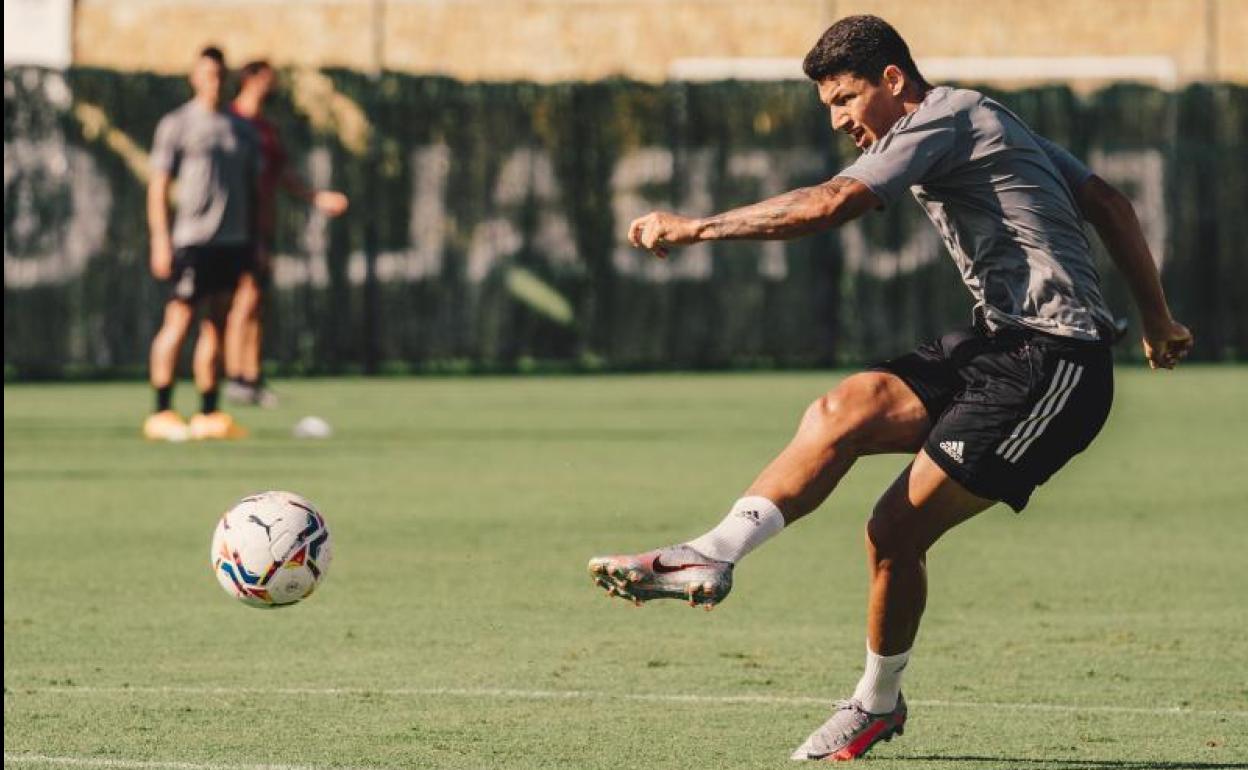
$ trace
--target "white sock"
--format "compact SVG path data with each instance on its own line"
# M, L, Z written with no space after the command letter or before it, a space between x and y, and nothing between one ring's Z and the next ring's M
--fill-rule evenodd
M688 543L690 547L713 559L735 563L776 534L785 526L783 515L776 505L765 497L749 496L738 500L727 515L715 528Z
M861 702L864 709L871 714L889 713L896 708L901 686L901 675L908 662L911 650L891 656L882 656L872 652L868 646L867 651L865 671L856 688L853 697Z

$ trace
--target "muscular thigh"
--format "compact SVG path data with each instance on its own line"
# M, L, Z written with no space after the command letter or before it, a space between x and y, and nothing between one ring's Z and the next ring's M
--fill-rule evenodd
M850 376L824 398L825 407L833 417L852 438L858 455L916 451L922 444L930 430L931 423L924 404L901 378L889 372L871 371Z

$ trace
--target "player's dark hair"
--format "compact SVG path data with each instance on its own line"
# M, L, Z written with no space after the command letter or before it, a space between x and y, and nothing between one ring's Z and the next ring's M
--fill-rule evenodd
M218 47L214 45L207 45L200 50L199 54L199 58L207 58L212 60L218 64L222 69L226 68L225 58L222 50Z
M248 62L243 66L239 72L241 81L245 82L255 76L272 69L271 63L264 59L257 59Z
M856 15L840 19L825 31L803 60L803 70L808 77L816 82L841 74L849 74L877 84L885 68L890 64L895 65L920 86L925 88L929 85L921 75L904 40L889 23L874 15Z

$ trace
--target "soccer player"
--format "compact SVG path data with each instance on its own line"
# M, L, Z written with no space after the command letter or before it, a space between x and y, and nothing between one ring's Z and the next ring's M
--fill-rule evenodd
M246 64L240 71L240 91L231 106L231 112L250 123L260 138L264 167L260 182L257 213L259 236L253 268L244 272L237 287L227 322L225 343L226 397L233 402L270 407L278 405L276 395L263 383L261 365L263 297L271 281L270 257L276 222L275 214L277 190L280 186L289 194L312 205L330 217L336 217L345 212L349 204L348 198L340 192L312 189L289 164L276 126L263 115L265 104L276 86L276 73L267 61L257 60Z
M881 453L912 453L912 460L875 505L865 528L869 573L866 668L852 695L792 754L795 760L845 760L860 757L876 743L902 733L907 712L900 686L926 601L925 553L945 532L1000 501L1021 512L1033 491L1094 439L1109 413L1113 386L1110 348L1114 325L1101 293L1083 221L1092 223L1130 287L1144 322L1144 352L1152 367L1173 368L1193 344L1190 332L1171 317L1155 266L1129 200L1064 150L1032 132L1016 115L976 91L931 86L923 79L899 33L877 16L852 16L831 25L805 58L803 67L830 112L832 128L850 135L862 154L834 179L700 220L655 211L630 223L630 241L664 258L670 246L720 239L788 239L828 228L897 202L908 188L936 226L975 301L972 327L951 333L847 379L809 405L792 440L752 483L721 523L694 540L636 555L596 557L588 563L592 578L610 593L635 602L671 597L710 607L729 594L735 562L822 503L860 456Z
M218 410L218 376L221 363L221 344L229 304L240 275L253 259L255 190L261 165L258 140L248 123L220 109L226 69L222 52L213 46L202 49L189 75L194 98L161 119L155 134L147 201L150 236L150 266L153 276L169 285L162 324L151 345L150 380L156 394L156 411L146 419L142 431L148 439L161 440L242 438L247 433L227 414ZM204 311L193 359L194 379L201 396L201 409L187 425L171 405L178 356L190 327L201 307ZM176 209L171 229L168 207L169 189L176 178Z

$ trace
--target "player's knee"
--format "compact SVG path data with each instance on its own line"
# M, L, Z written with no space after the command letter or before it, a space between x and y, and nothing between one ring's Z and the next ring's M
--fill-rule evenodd
M874 373L861 373L849 377L834 389L817 399L808 407L804 421L816 426L830 441L850 450L867 448L874 439L873 430L878 421L877 416L884 406L885 388L884 377Z
M230 316L248 319L257 313L260 302L260 296L254 285L240 285L235 292L229 306L228 312Z
M926 551L926 545L918 535L919 528L885 495L876 504L866 526L866 538L874 559L877 563L885 566L896 561L921 559Z
M153 339L153 346L157 348L168 349L180 347L189 332L190 323L179 323L166 321L157 332Z
M167 333L180 334L188 330L194 318L194 309L186 303L180 302L170 302L166 307L160 332Z
M227 325L233 325L246 322L250 318L254 311L254 307L246 300L239 300L237 297L228 310L226 317Z
M194 368L198 369L215 366L218 356L218 351L216 346L202 345L197 345L194 351L192 360Z

